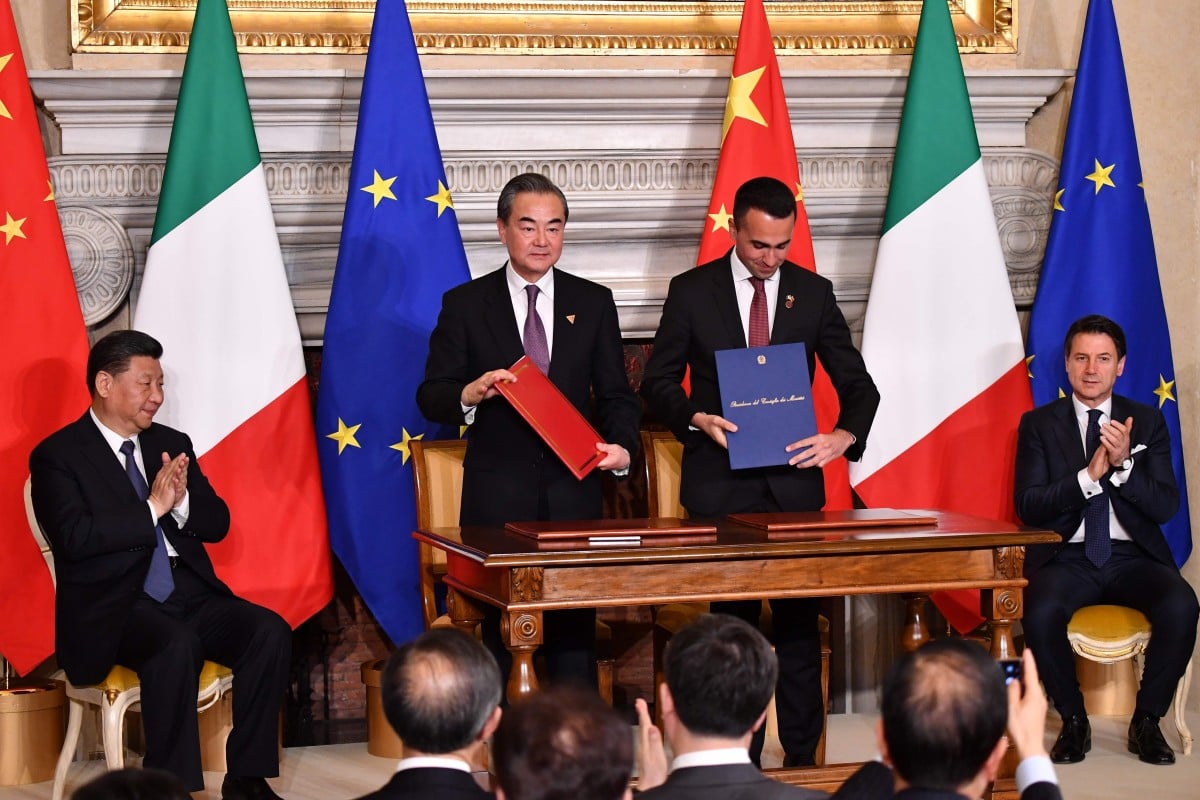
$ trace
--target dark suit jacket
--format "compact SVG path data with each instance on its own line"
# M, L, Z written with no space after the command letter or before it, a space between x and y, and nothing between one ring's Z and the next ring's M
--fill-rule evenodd
M467 800L491 800L492 794L483 790L469 773L451 769L430 767L408 769L395 773L388 783L375 792L365 795L357 800Z
M1028 577L1057 553L1080 526L1087 503L1076 476L1088 463L1071 399L1065 397L1025 413L1021 420L1018 432L1014 495L1017 514L1028 525L1053 529L1063 537L1063 543L1029 547L1024 570ZM1145 444L1145 448L1133 454L1135 464L1126 483L1113 487L1108 480L1112 471L1101 481L1121 525L1148 556L1172 568L1176 565L1159 526L1174 516L1180 501L1172 465L1169 435L1162 414L1157 409L1114 394L1111 417L1119 421L1133 417L1131 450Z
M599 473L594 471L579 482L503 397L495 397L480 404L468 432L468 446L464 469L461 516L464 525L538 519L538 488L546 493L550 519L599 518L603 512ZM554 329L549 378L578 410L590 419L604 441L623 445L633 457L637 450L641 406L628 384L618 322L611 290L556 269L554 281ZM489 370L511 367L524 353L505 277L503 268L447 291L430 343L425 378L416 395L422 414L431 421L455 426L465 422L459 399L464 386Z
M853 774L832 796L833 800L890 800L894 797L898 800L965 800L962 795L950 791L909 788L898 793L894 792L894 781L891 769L879 761L869 761ZM1040 782L1029 785L1021 795L1021 800L1061 800L1062 796L1059 786L1053 783Z
M741 482L766 478L777 501L786 510L818 510L825 503L822 471L787 467L731 471L727 452L702 432L689 430L690 421L695 412L721 414L721 407L714 351L748 346L740 317L727 253L724 257L676 276L672 281L640 392L653 410L684 445L681 500L693 515L712 516L727 512ZM841 408L837 426L855 435L856 443L844 454L852 461L861 457L880 397L856 347L828 280L787 261L780 268L780 286L770 344L805 343L811 376L815 357L819 356L838 394ZM690 366L691 396L686 395L679 383ZM785 298L795 298L790 309Z
M56 605L56 649L59 662L72 682L83 686L103 680L114 663L116 649L131 603L141 592L156 541L154 522L146 502L138 498L120 459L114 454L87 412L81 418L48 437L34 449L30 457L31 489L34 509L53 549L57 582ZM228 509L204 476L186 434L156 423L138 436L150 485L161 468L162 451L173 457L185 451L191 460L188 470L189 518L182 530L169 513L159 520L164 534L186 564L218 592L230 594L229 589L217 578L203 543L220 541L227 533L230 520Z
M825 793L786 784L768 778L757 768L750 764L690 767L672 771L663 785L639 793L638 797L647 800L814 800L827 797Z

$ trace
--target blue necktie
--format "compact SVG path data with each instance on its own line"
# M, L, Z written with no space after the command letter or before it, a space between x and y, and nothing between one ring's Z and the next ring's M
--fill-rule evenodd
M1097 567L1103 566L1111 555L1111 544L1109 532L1109 502L1106 493L1100 493L1089 498L1084 517L1085 534L1084 539L1085 556ZM1088 411L1089 417L1085 435L1085 451L1089 460L1100 446L1100 419L1102 412L1098 409L1092 409Z
M528 310L523 331L523 346L526 354L542 373L548 375L550 358L546 333L542 322L536 310L536 300L539 289L535 284L530 284L525 287L528 300Z
M165 601L174 590L174 582L163 532L160 526L156 525L155 531L157 541L143 587L146 594L161 603ZM149 488L136 463L134 456L135 444L130 440L125 440L120 447L120 451L125 457L125 470L140 500L145 501L149 498Z

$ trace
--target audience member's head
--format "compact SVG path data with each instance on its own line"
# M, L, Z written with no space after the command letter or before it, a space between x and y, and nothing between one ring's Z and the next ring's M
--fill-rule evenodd
M678 749L678 735L670 721L672 714L691 735L729 739L739 739L751 733L763 721L766 709L775 688L778 671L777 659L769 643L761 633L743 620L723 614L710 614L683 628L670 640L665 655L665 687L661 697L667 734Z
M495 659L481 643L455 628L429 630L394 651L386 664L381 680L383 709L389 722L404 742L406 755L447 755L469 748L489 737L498 722L502 683Z
M192 800L180 778L171 773L157 769L126 768L107 772L83 785L72 794L72 800Z
M493 739L492 753L500 800L616 800L628 796L633 764L632 729L593 692L573 687L551 687L510 706L506 711Z
M956 637L934 641L902 657L891 669L883 685L881 747L900 779L907 785L924 789L955 791L980 779L992 779L1007 746L1003 740L1007 722L1009 698L1001 668L979 644Z

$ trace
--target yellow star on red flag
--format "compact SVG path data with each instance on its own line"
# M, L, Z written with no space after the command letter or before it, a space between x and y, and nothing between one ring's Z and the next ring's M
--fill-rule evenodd
M4 55L0 55L0 72L3 72L6 67L13 56L13 53L9 53ZM4 103L2 98L0 98L0 116L11 120L12 118L10 113Z
M765 67L760 67L745 74L731 76L724 118L722 136L723 143L735 119L742 118L767 128L767 122L751 96L765 72Z
M9 245L14 238L19 238L26 239L27 237L22 229L22 225L26 222L27 218L14 219L10 213L5 213L6 220L4 225L0 226L0 232L5 233L5 244Z

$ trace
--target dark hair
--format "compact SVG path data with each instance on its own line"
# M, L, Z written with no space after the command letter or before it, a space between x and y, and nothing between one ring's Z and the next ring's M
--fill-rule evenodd
M72 795L72 800L192 800L180 778L169 772L159 769L147 768L143 769L125 768L107 772L79 787Z
M95 380L98 373L103 371L115 376L124 372L129 368L131 359L141 355L160 360L163 350L162 345L155 339L147 334L136 330L119 330L110 333L99 340L92 346L87 363L87 381L89 392L95 397Z
M761 633L743 620L725 614L710 614L683 628L669 642L665 655L665 675L679 721L692 733L730 738L739 737L750 731L768 704L775 689L778 672L777 658L769 643Z
M494 657L481 643L457 629L446 628L427 631L394 651L388 659L381 677L381 690L383 709L389 722L406 745L429 754L450 753L468 746L476 739L501 699L501 677Z
M1108 335L1116 345L1118 360L1126 356L1126 339L1122 328L1114 321L1102 315L1088 315L1075 320L1069 328L1064 340L1064 358L1070 358L1074 337L1079 334L1101 334Z
M632 729L592 691L570 686L559 686L540 691L507 708L491 744L497 781L507 800L618 800L626 790L633 768Z
M733 216L735 224L740 226L751 209L756 209L775 219L785 219L796 214L796 205L795 192L778 179L764 176L748 180L739 187L734 197Z
M499 195L497 207L497 218L505 223L508 222L517 196L524 193L545 194L551 194L557 196L563 207L563 223L567 222L569 213L567 201L561 189L550 179L538 173L524 173L513 178L504 186Z
M925 789L952 790L972 780L979 773L1005 731L1008 716L1006 687L1002 670L980 645L965 639L951 638L934 641L902 657L889 671L883 687L882 714L884 736L895 771L911 786Z

